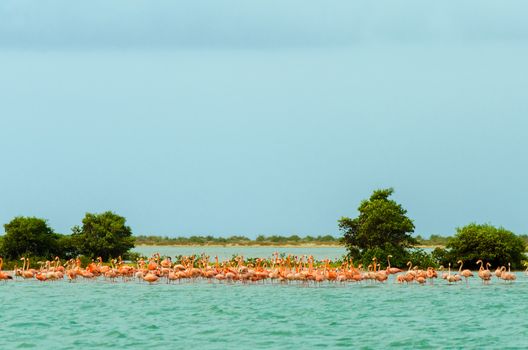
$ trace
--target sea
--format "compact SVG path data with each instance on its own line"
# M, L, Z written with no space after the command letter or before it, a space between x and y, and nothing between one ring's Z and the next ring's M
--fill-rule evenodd
M203 280L185 281L168 284L164 281L151 285L136 280L111 282L103 279L47 282L18 279L0 283L0 349L277 349L528 349L528 277L519 271L516 282L508 283L494 278L489 285L483 285L477 277L453 286L440 279L426 285L396 284L393 276L385 283L322 283L318 285L303 283L233 283ZM232 251L232 248L212 247L206 254L229 258L232 254L243 254L248 257L253 253L263 256L278 249L262 247ZM339 257L343 253L340 248L306 248L302 253L319 258ZM170 255L189 254L184 250L163 250L159 253ZM301 254L296 248L284 248L286 253Z

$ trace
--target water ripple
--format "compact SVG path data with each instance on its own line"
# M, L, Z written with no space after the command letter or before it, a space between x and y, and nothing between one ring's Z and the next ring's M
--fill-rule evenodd
M391 282L383 285L370 284L324 285L320 286L267 284L223 284L204 282L149 285L142 283L95 283L91 281L44 283L33 281L14 281L0 285L0 298L2 305L0 335L0 349L121 349L172 348L195 347L201 350L229 348L270 349L331 348L379 349L396 348L407 349L454 348L477 349L490 348L525 349L528 336L528 304L524 301L528 291L527 278L519 274L517 282L511 285L496 281L491 286L484 286L477 280L471 281L469 288L464 284L449 286L438 280L434 286L398 285Z

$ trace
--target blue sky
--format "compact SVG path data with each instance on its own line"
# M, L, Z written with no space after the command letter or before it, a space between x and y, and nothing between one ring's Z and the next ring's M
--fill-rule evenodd
M68 232L86 213L111 209L125 216L136 233L171 235L208 234L338 234L336 221L341 215L355 216L358 203L377 187L395 187L395 198L407 208L419 234L453 234L455 227L474 221L501 225L522 234L528 232L525 218L527 128L528 94L528 25L522 16L528 8L525 2L453 1L432 4L416 1L401 3L390 1L374 2L258 1L93 1L83 4L60 1L2 1L0 7L0 220L3 224L18 214L45 217L58 232Z

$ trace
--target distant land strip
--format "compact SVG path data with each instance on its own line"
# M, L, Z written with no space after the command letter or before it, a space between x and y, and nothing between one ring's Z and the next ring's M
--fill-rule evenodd
M259 235L254 239L241 235L235 235L227 237L217 237L209 235L203 236L199 235L195 235L187 237L174 237L150 235L139 235L135 237L135 245L164 245L185 246L190 245L219 246L342 246L341 237L337 237L330 235L306 236L302 237L298 235L283 236L281 235ZM425 247L445 247L451 238L447 236L432 235L428 238L424 238L419 235L416 238L418 242L418 247L424 248ZM528 242L528 237L524 237Z

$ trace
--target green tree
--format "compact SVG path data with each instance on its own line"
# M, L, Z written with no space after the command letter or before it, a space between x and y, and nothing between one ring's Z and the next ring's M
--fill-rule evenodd
M15 218L8 223L4 225L5 233L2 245L2 252L7 259L17 259L24 255L50 258L53 255L60 254L58 243L59 235L55 234L44 219L33 217L24 217L20 216Z
M71 235L65 235L57 234L57 255L64 259L68 259L75 258L80 255L80 251L76 245L74 240Z
M363 200L358 208L359 216L353 219L347 217L343 217L338 221L340 230L344 233L342 240L348 250L349 256L357 259L364 257L368 260L372 254L385 255L392 254L395 265L400 265L408 256L406 249L414 246L417 242L411 235L414 230L414 225L411 219L406 216L407 212L400 204L388 198L394 193L393 188L374 190L369 200ZM382 256L375 256L379 259Z
M82 227L76 226L72 229L72 239L79 252L84 255L94 258L101 256L105 261L112 257L122 256L134 247L134 239L130 227L126 225L126 219L110 211L98 214L87 213L82 222Z
M466 265L471 268L476 268L476 261L480 259L491 263L493 267L503 266L507 266L508 262L512 263L512 268L518 269L523 267L521 261L525 258L524 253L526 246L522 238L516 235L512 232L501 227L498 228L488 224L478 225L480 224L472 223L461 228L457 228L457 234L448 242L447 247L446 259L452 262L456 259L462 259Z

